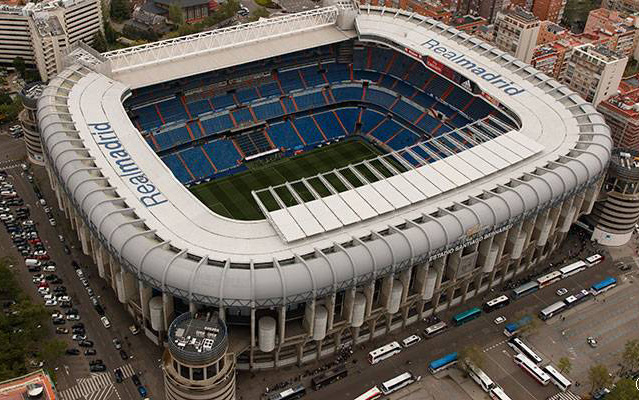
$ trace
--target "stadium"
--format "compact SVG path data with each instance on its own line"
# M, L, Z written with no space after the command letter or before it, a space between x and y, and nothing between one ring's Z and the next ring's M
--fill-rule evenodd
M407 11L342 2L328 2L318 9L101 54L80 45L68 53L67 68L46 87L37 107L47 172L60 204L79 236L84 252L94 258L100 276L107 281L150 339L161 345L174 318L188 311L212 311L227 325L230 345L240 369L262 369L307 362L333 353L345 344L366 342L472 298L538 265L559 245L578 216L591 212L613 147L608 128L593 106L550 77L476 38L438 22Z

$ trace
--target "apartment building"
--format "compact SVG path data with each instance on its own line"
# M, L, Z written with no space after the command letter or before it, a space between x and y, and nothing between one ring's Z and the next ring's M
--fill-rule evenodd
M559 23L562 19L566 4L568 0L535 0L533 4L532 10L533 14L541 20L547 20L555 23Z
M639 0L602 0L602 7L613 11L617 11L623 14L628 15L635 14L633 13L639 12Z
M43 81L49 81L62 67L62 61L64 52L67 47L80 41L91 45L95 33L103 28L101 5L99 0L51 0L38 3L28 3L24 5L0 5L0 63L10 65L16 57L22 57L28 65L36 67Z
M521 60L527 63L531 62L534 52L540 27L540 22L538 18L531 13L518 7L499 13L494 25L495 33L494 41L497 47L507 52Z
M615 94L621 80L628 58L610 50L605 46L588 43L577 47L573 50L569 60L565 80L566 84L573 90L578 93L585 99L597 105L604 100Z

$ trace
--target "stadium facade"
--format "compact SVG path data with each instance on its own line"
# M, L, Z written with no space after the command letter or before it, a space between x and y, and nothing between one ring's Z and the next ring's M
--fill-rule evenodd
M604 119L592 106L562 84L492 46L442 23L406 11L340 2L310 11L98 55L75 49L68 67L48 85L39 101L38 114L46 168L60 205L78 234L84 251L95 259L100 277L106 279L152 341L163 342L174 317L188 311L215 312L228 328L229 352L235 353L238 369L259 369L305 362L330 354L344 344L365 342L465 301L541 263L559 245L578 216L591 212L609 161L612 144ZM291 152L354 138L363 137L386 153L368 162L252 193L264 216L253 220L241 220L213 212L186 188L210 179L206 174L234 174L254 154ZM325 193L313 190L309 180L320 181ZM395 124L391 135L379 131L383 124ZM270 206L263 198L264 191L272 197ZM258 136L266 139L263 147L256 145ZM312 199L301 196L300 183ZM341 124L342 134L332 132Z

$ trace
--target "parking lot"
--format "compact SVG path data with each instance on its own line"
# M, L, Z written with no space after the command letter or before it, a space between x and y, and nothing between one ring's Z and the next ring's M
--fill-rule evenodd
M21 161L24 144L8 135L0 135L0 170L4 171L0 186L4 184L0 196L0 216L5 229L0 229L0 242L13 262L17 277L24 290L37 302L41 302L52 315L50 326L42 327L68 344L67 353L52 369L56 372L57 387L61 399L130 399L150 397L164 398L163 384L159 361L162 351L141 335L134 335L129 328L133 322L113 293L98 276L91 259L81 254L75 234L71 232L67 221L58 209L42 168L33 169ZM117 350L114 339L119 342Z

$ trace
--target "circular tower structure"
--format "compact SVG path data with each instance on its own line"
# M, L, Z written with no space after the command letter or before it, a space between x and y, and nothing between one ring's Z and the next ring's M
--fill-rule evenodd
M28 158L30 162L40 166L44 166L44 159L40 137L40 134L37 123L37 104L42 92L46 85L41 82L36 82L25 86L21 91L20 95L24 108L20 114L19 119L24 131L24 139Z
M629 241L636 223L639 219L639 151L627 149L614 149L611 158L605 182L602 188L599 200L595 204L590 219L594 229L592 239L602 244L610 246L621 246Z
M215 313L201 314L184 313L176 318L171 324L168 331L168 346L164 355L164 371L166 398L170 400L235 400L235 358L233 354L227 353L228 345L228 336L226 326Z

